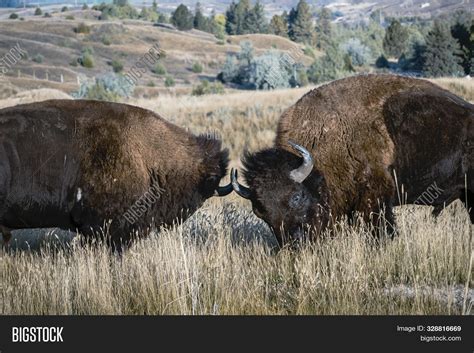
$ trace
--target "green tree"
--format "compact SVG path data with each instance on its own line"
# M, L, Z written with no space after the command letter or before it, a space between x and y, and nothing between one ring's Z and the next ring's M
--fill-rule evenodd
M305 0L300 0L296 8L294 15L294 20L289 21L289 36L293 41L305 43L312 43L314 38L312 17L310 9L308 5ZM290 17L291 19L291 12Z
M193 27L197 29L203 31L208 31L209 29L208 22L205 16L203 15L200 2L197 2L196 4L194 17L193 22Z
M193 28L193 16L192 14L186 6L182 4L181 3L173 13L171 18L171 22L177 29L182 30L189 30Z
M461 63L464 69L465 74L468 74L472 71L470 70L473 53L474 48L471 42L472 20L463 14L458 12L458 16L455 17L453 25L451 27L451 34L453 38L457 40L460 46L459 56L461 59Z
M452 36L448 24L444 23L439 20L435 20L432 28L426 38L426 49L423 56L424 60L423 67L423 71L425 75L434 77L460 75L464 71L462 65L461 67L460 48L459 44Z
M390 24L387 29L385 35L383 43L383 48L386 54L393 57L399 57L405 52L407 48L407 44L409 36L408 30L402 26L398 20L394 19Z
M119 6L128 6L129 4L128 5L128 0L113 0L113 4Z
M281 15L274 15L271 20L270 23L269 28L269 32L272 34L284 37L288 37L288 29L287 16Z
M231 4L230 4L228 9L227 9L225 14L226 18L225 29L227 33L227 34L232 35L236 34L237 29L237 25L236 8L237 6L233 0Z
M340 51L337 45L333 44L327 48L325 55L321 58L316 59L314 63L309 67L308 72L308 80L314 83L319 83L333 80L338 79L342 77L348 73L347 64L344 57Z
M316 44L318 48L324 48L330 43L332 34L332 28L331 23L332 13L327 7L323 7L320 12L316 26L317 41Z
M37 7L34 13L34 16L40 16L42 15L42 11L40 7Z
M152 10L155 12L158 12L158 8L157 1L155 0L153 0L152 6Z
M267 33L268 29L268 25L265 17L264 10L264 6L257 0L254 7L247 12L244 24L244 32L249 33Z

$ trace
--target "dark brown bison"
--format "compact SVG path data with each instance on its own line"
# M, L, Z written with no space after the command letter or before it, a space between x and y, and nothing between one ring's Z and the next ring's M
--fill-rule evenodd
M312 90L286 111L280 119L274 147L252 154L246 154L243 159L244 175L248 187L238 184L236 171L232 171L234 190L244 198L250 199L255 214L270 225L280 244L300 238L305 227L311 227L310 238L316 236L335 219L346 216L350 219L357 213L374 222L383 207L388 226L393 224L392 206L402 203L424 204L434 206L434 214L439 213L444 206L459 198L468 205L474 206L474 106L453 94L425 80L388 75L364 75L339 80ZM470 218L474 223L474 210L470 208Z
M231 184L221 188L218 183L225 174L228 163L228 150L221 150L221 142L210 136L195 136L166 121L153 112L129 105L94 101L52 100L0 109L0 228L6 241L10 236L9 229L49 227L56 227L76 231L88 236L108 230L113 247L120 247L121 242L128 242L134 232L154 226L168 225L178 218L185 218L201 206L204 201L214 195L225 196L233 190Z

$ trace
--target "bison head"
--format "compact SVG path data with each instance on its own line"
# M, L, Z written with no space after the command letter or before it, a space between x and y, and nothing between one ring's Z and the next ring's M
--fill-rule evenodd
M200 157L202 170L201 175L201 179L198 186L199 193L206 199L212 196L225 196L229 194L233 191L232 185L219 186L221 179L227 175L227 168L229 161L229 154L227 149L222 149L222 145L221 140L212 135L207 134L198 136L197 141L200 148L201 158Z
M327 224L329 219L328 192L324 178L320 172L313 168L313 160L311 155L305 148L292 142L288 142L299 154L295 154L281 148L272 148L252 154L246 153L242 161L244 166L244 176L248 187L239 184L236 170L232 170L231 177L233 187L237 194L251 201L254 213L269 225L281 246L288 244L293 245L302 240L309 234L312 238L321 231Z

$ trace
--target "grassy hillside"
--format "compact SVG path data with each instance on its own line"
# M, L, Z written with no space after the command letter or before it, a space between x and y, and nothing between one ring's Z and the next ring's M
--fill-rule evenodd
M8 73L6 77L9 83L19 90L45 88L53 88L69 93L78 89L78 82L113 71L110 63L115 60L121 63L125 73L157 42L167 55L160 60L166 70L166 75L158 75L148 70L139 81L135 92L140 96L152 96L161 93L188 93L194 84L203 79L213 80L222 68L227 53L238 52L240 41L247 40L252 42L257 54L273 48L283 51L291 51L301 57L300 61L308 65L312 59L304 55L301 46L279 36L257 34L242 36L229 36L226 41L219 40L209 33L193 30L184 32L156 26L149 22L136 20L112 21L98 21L99 12L90 10L78 10L53 14L51 18L28 16L23 21L6 19L0 20L0 58L17 43L28 52L28 58L19 62ZM85 48L93 48L94 65L91 69L75 64ZM168 74L176 81L176 88L165 88L165 78ZM201 63L204 70L200 73L193 73L192 68L194 63ZM80 24L87 26L89 33L76 33ZM73 16L72 21L66 16ZM36 59L42 57L41 63ZM61 74L64 80L61 84ZM2 84L0 80L0 92Z
M249 202L232 194L225 198L208 200L203 207L185 222L153 234L137 243L120 258L111 255L104 245L85 249L74 242L71 250L56 250L46 245L42 252L8 253L0 250L0 314L463 314L472 314L474 299L472 268L474 258L472 229L466 212L457 201L434 220L428 207L403 206L396 209L399 237L378 247L371 243L369 233L363 226L350 227L342 221L333 235L296 253L285 249L276 253L274 239L267 226L253 215ZM218 130L230 151L233 165L238 165L238 159L244 148L255 150L271 144L278 118L282 112L306 92L309 88L268 92L244 92L200 97L180 96L162 96L158 99L131 99L129 103L154 110L170 120L195 132ZM473 82L463 79L442 79L434 81L467 99L474 101ZM57 95L57 91L36 91L16 98L0 101L0 105L17 104L15 99L35 100L48 94Z

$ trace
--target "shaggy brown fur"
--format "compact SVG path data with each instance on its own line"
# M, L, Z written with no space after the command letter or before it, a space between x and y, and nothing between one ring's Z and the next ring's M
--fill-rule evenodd
M38 103L17 106L0 110L0 223L3 227L12 228L56 227L77 230L86 235L93 235L107 224L115 245L129 240L131 232L148 227L171 224L176 218L184 218L197 209L205 200L213 195L226 171L228 160L228 150L221 150L221 142L206 136L197 137L166 121L153 112L129 105L94 101L51 100ZM125 212L154 186L156 201L135 224L129 224L124 216Z
M301 234L301 225L310 225L322 229L333 219L343 216L353 217L355 212L359 212L368 220L371 213L378 214L384 204L386 218L392 224L392 206L401 202L433 205L437 214L443 206L458 198L474 207L474 106L451 93L427 81L390 75L364 75L339 80L315 89L304 96L284 113L280 119L274 148L244 157L245 178L251 190L251 200L255 213L271 226L282 244L286 235L293 239ZM312 174L301 184L297 184L289 178L289 172L302 161L289 144L290 139L304 147L312 154L315 164ZM402 186L407 195L399 199L394 174L397 179L399 190ZM436 190L427 197L422 197L426 190ZM471 208L470 217L474 223L474 214ZM298 203L290 201L296 196ZM468 178L465 191L465 174ZM282 225L287 232L281 231Z

